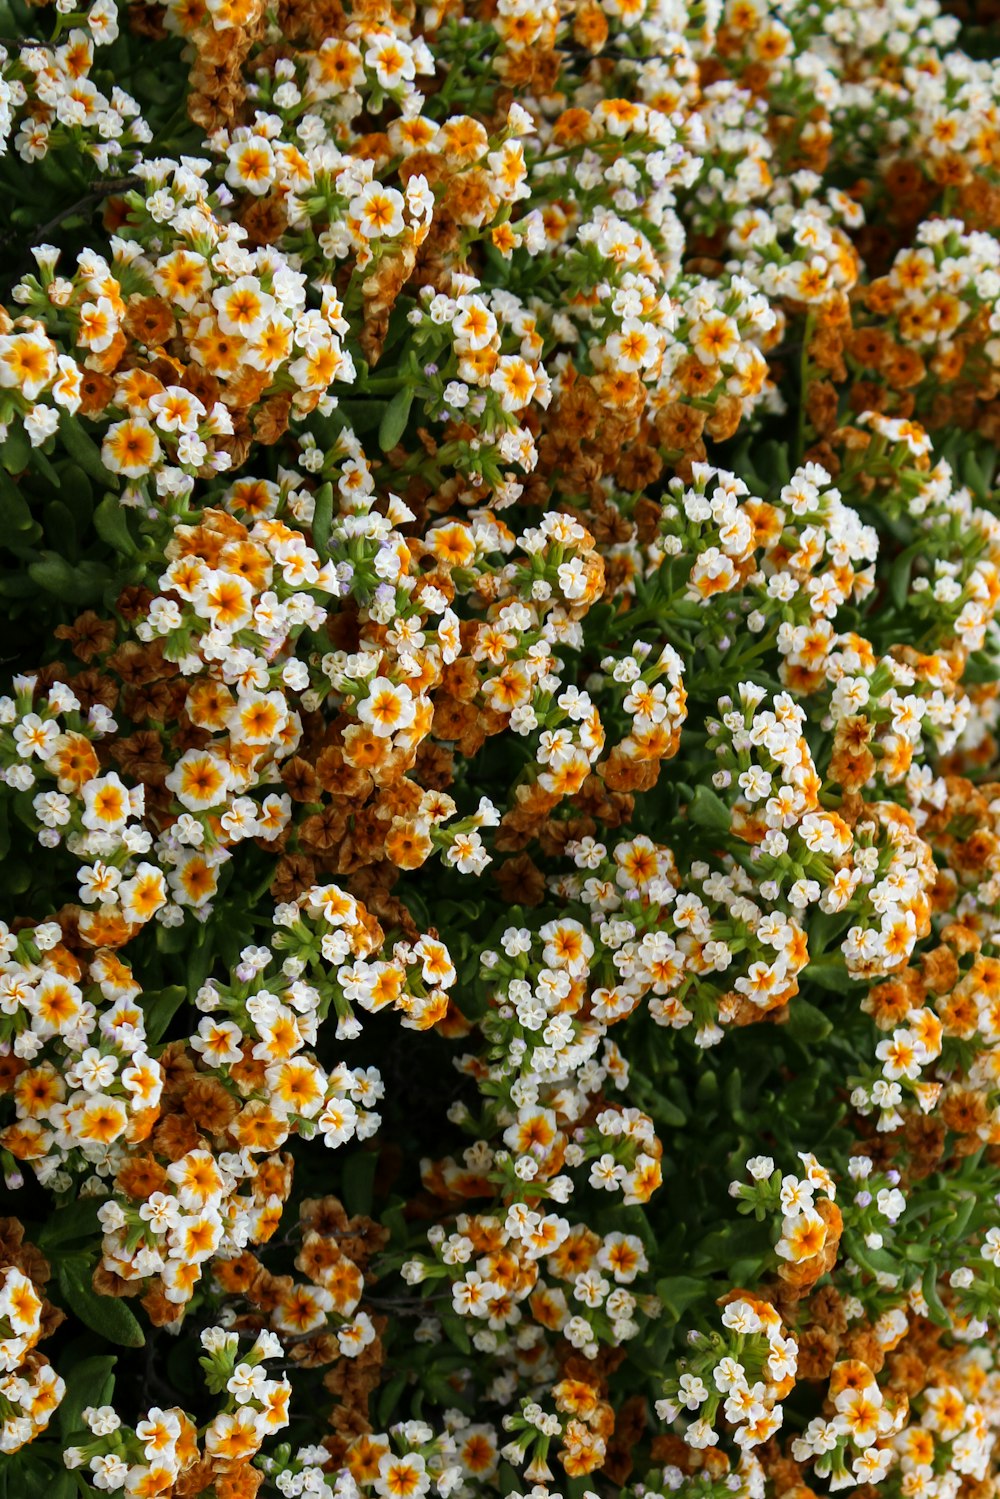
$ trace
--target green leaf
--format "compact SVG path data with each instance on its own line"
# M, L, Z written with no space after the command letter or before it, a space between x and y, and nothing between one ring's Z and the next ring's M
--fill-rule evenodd
M977 1192L965 1192L955 1204L954 1220L950 1226L949 1238L956 1243L961 1242L973 1213L981 1200Z
M99 536L120 555L127 557L135 556L139 549L129 529L126 511L115 494L106 494L93 513L93 522Z
M329 539L332 522L333 506L333 491L332 484L328 482L321 486L314 496L314 512L312 524L313 546L323 561L327 560Z
M31 466L48 485L57 490L60 486L60 476L41 447L36 447L31 450L30 462Z
M187 997L187 988L182 985L172 985L154 993L145 993L142 997L142 1006L145 1018L147 1039L151 1045L160 1041L165 1033L173 1016Z
M31 454L31 446L23 427L17 425L9 434L0 447L0 462L9 474L18 474L24 471L28 466Z
M414 298L407 296L399 296L395 301L390 317L388 330L379 355L379 361L383 368L386 366L386 356L396 348L410 329L409 314L417 304ZM400 367L409 356L409 351L401 351L393 362Z
M85 430L79 421L64 410L60 415L59 433L66 451L87 475L104 486L117 488L117 478L103 463L100 448Z
M62 1464L61 1456L54 1453L50 1447L42 1448L36 1444L28 1451L23 1450L3 1459L7 1488L0 1491L8 1499L48 1499L54 1495L59 1499L74 1499L77 1489L74 1477ZM70 1480L70 1488L65 1487L65 1479Z
M980 684L1000 680L1000 665L991 654L985 651L976 653L970 656L966 664L962 679L963 684Z
M93 1290L91 1270L85 1262L79 1259L66 1261L59 1269L59 1286L68 1308L74 1314L89 1328L111 1342L120 1346L137 1348L144 1346L145 1340L143 1330L134 1315L121 1299L100 1295Z
M776 488L787 484L791 475L788 444L772 439L752 446L752 460L755 471L769 488Z
M503 1493L519 1492L522 1481L521 1474L510 1464L505 1461L500 1463L495 1481Z
M0 886L6 898L21 895L28 889L31 883L31 872L27 861L9 860L0 866Z
M55 595L65 602L75 604L94 603L101 598L103 588L112 576L107 568L95 563L85 561L74 566L64 557L55 551L44 550L38 560L29 564L28 575L37 587Z
M44 1490L45 1499L76 1499L78 1489L74 1473L64 1469L61 1473L57 1471L47 1483Z
M391 1416L406 1385L408 1377L407 1373L403 1372L395 1375L389 1380L380 1393L377 1408L377 1421L380 1429L385 1429L389 1426Z
M814 984L823 989L842 994L848 989L848 981L845 964L841 955L837 954L812 963L808 964L802 975L803 980Z
M930 1320L939 1325L945 1327L951 1327L951 1318L940 1297L938 1289L938 1268L936 1262L931 1262L927 1267L922 1278L921 1289L928 1308Z
M653 1259L658 1254L659 1244L655 1230L645 1210L639 1206L631 1206L618 1209L621 1216L620 1220L626 1232L632 1233L641 1240Z
M691 821L715 833L727 832L731 825L731 812L726 803L710 788L701 783L697 788L693 799L688 808L688 815Z
M682 1128L687 1122L687 1117L682 1110L660 1093L650 1102L650 1108L654 1109L657 1122L675 1128Z
M441 1314L441 1322L444 1333L457 1348L464 1354L470 1354L472 1350L471 1341L463 1317L450 1308Z
M92 1197L80 1198L51 1214L39 1236L38 1243L51 1258L58 1258L58 1247L70 1244L76 1240L89 1240L100 1231L98 1216L99 1201Z
M857 1235L852 1235L849 1245L849 1255L874 1278L883 1273L897 1273L898 1265L892 1253L884 1249L870 1250L859 1243Z
M37 586L32 580L30 576L26 573L12 573L4 577L0 577L0 596L7 598L37 598L38 591Z
M590 1489L591 1482L588 1475L580 1475L580 1476L569 1479L565 1486L567 1499L585 1499L585 1496Z
M821 1009L798 996L791 1001L788 1020L784 1029L796 1040L805 1043L816 1043L826 1038L833 1031L833 1024Z
M225 968L234 968L239 960L239 953L252 940L253 934L251 921L248 912L230 909L227 920L212 925L202 929L211 933L202 946L208 946L210 959L217 957Z
M59 1429L64 1444L72 1433L79 1431L83 1426L82 1410L91 1406L97 1407L109 1403L114 1387L114 1369L117 1361L115 1355L100 1355L84 1359L71 1370L66 1379L66 1392L58 1409Z
M389 452L400 442L406 427L415 393L414 387L409 385L399 390L391 400L382 417L378 435L379 445L383 452Z
M733 1220L709 1234L694 1249L691 1258L691 1268L703 1272L728 1271L734 1261L745 1256L758 1255L763 1251L766 1255L771 1253L765 1230L754 1220Z
M407 1244L409 1237L409 1231L404 1212L405 1200L397 1198L381 1215L381 1223L390 1230L392 1243L397 1246Z
M656 1294L663 1305L665 1319L677 1323L688 1308L711 1293L709 1282L702 1278L680 1275L662 1279L656 1282Z
M174 927L159 925L156 934L156 946L161 953L169 955L179 954L192 945L192 937L191 932L187 924Z
M79 540L75 521L71 510L60 500L56 499L48 502L44 509L46 539L55 547L71 562L75 562L79 554Z
M27 531L31 528L33 518L29 504L17 484L4 469L0 467L0 523L5 534L8 530Z
M63 459L59 467L60 482L59 486L60 498L71 510L79 534L85 534L91 523L94 505L94 488L91 480L78 464L68 459Z
M993 444L988 444L978 448L967 446L962 456L960 468L963 481L972 491L977 501L981 504L988 500L996 469L997 459L997 451ZM966 441L972 443L973 439L970 433Z
M189 994L196 994L203 984L214 966L216 955L213 939L214 935L211 924L205 924L197 933L193 942L189 942L187 962L185 972L185 983Z
M379 425L389 403L372 399L343 399L338 402L337 412L341 414L356 434L361 435L372 431Z
M909 589L911 571L914 558L908 551L903 553L897 558L890 571L889 578L889 591L892 599L897 608L902 609L905 605Z

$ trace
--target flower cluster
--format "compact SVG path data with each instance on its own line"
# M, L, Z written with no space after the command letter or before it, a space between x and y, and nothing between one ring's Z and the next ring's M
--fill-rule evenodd
M44 1356L33 1351L42 1334L44 1299L30 1276L12 1262L0 1271L0 1355L3 1359L0 1379L0 1452L6 1456L14 1453L45 1431L65 1392L65 1383Z
M0 699L0 1166L15 1216L0 1220L0 1442L14 1495L355 1499L792 1499L854 1486L895 1499L987 1499L1000 1427L1000 502L1000 76L976 8L853 0L437 0L396 8L380 0L159 0L16 4L0 52L0 178L10 207L0 291L0 606L9 676Z

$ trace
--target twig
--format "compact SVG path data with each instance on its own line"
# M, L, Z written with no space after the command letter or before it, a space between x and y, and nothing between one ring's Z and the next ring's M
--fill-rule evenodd
M44 243L46 237L64 220L112 195L127 191L140 185L142 179L135 175L97 182L87 194L64 208L46 223L34 226L27 230L15 229L0 237L0 248L15 240L24 238L29 233L33 244Z

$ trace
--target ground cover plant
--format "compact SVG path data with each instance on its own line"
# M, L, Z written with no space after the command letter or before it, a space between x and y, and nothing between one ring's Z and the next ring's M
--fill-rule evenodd
M0 1497L254 1499L805 1499L850 1487L867 1499L992 1499L1000 1421L1000 503L1000 53L996 8L921 0L273 0L0 3L0 1064Z

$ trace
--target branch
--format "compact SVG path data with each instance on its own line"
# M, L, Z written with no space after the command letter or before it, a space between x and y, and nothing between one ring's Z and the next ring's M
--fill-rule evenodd
M143 179L136 175L96 182L87 194L62 209L50 220L27 230L15 229L0 237L0 248L16 240L22 240L30 234L32 246L45 242L46 237L64 220L109 197L129 190L140 185Z

